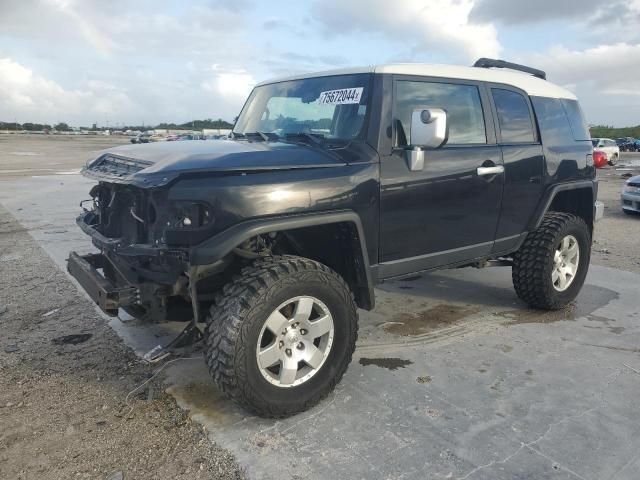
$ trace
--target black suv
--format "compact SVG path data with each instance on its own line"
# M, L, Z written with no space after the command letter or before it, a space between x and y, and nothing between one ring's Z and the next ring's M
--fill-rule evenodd
M252 91L237 120L230 139L210 142L177 142L117 147L106 151L87 164L83 175L98 181L91 191L92 203L76 221L100 251L83 257L71 252L67 268L102 309L112 316L121 308L137 318L153 321L181 320L193 327L205 321L206 360L215 383L237 402L259 415L277 417L304 411L332 390L347 369L357 338L357 308L374 309L374 286L388 279L430 270L464 266L510 265L516 294L531 307L558 309L575 299L587 275L594 222L601 215L590 137L575 95L546 81L544 71L496 60L482 59L473 67L414 65L389 65L304 75L262 83Z

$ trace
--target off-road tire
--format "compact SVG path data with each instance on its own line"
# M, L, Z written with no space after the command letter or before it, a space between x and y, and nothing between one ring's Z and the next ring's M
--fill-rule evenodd
M582 219L572 214L557 212L550 212L545 215L541 224L535 231L529 233L519 250L513 255L512 280L517 296L531 307L549 310L560 309L573 301L578 294L585 280L589 265L591 248L591 236L586 224ZM567 289L563 291L559 291L554 288L552 280L552 270L554 262L554 254L559 242L567 235L572 235L576 238L579 248L580 256L578 262L578 268L574 279Z
M221 391L242 407L259 416L271 418L285 417L307 410L332 391L347 369L352 357L357 337L357 317L356 306L351 291L341 276L325 265L309 259L293 256L272 256L255 261L223 288L206 319L205 338L206 348L205 357L211 376ZM321 300L328 308L333 318L335 333L331 349L326 360L314 376L300 385L284 388L273 385L264 378L258 368L256 348L260 332L267 318L280 304L288 299L303 295L311 295Z

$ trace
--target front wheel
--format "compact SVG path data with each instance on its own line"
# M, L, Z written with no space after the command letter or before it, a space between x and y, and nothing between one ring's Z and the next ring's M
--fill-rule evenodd
M608 162L610 166L614 166L617 164L619 156L619 154L615 153L616 154L612 154Z
M205 336L207 347L206 358L210 373L218 387L237 403L255 414L266 417L283 417L303 411L314 405L330 392L341 379L351 360L357 336L357 318L356 307L348 286L338 274L323 264L304 258L289 256L275 256L258 260L251 266L243 269L239 277L225 286L219 299L211 309L208 317Z
M584 283L590 260L591 235L584 221L575 215L558 212L549 212L545 216L540 226L528 235L523 244L513 257L512 278L516 293L521 299L532 307L550 310L562 308L575 299Z

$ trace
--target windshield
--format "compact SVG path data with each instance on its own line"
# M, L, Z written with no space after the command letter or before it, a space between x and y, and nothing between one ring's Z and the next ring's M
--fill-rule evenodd
M320 138L351 140L360 134L363 126L368 103L370 74L355 74L310 78L264 85L257 87L253 90L240 115L233 130L233 134L244 135L258 133L268 138L272 136L281 137L304 135Z

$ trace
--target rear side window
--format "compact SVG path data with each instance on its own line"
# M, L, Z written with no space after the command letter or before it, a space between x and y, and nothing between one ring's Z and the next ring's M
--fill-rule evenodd
M486 140L484 117L478 88L473 85L451 84L432 82L406 81L397 81L394 117L399 123L408 140L410 133L411 116L413 109L423 107L442 108L448 113L449 135L448 144L485 144ZM398 135L398 143L402 144L404 140L402 135Z
M590 140L591 136L581 108L579 104L576 100L562 99L560 101L564 109L569 120L574 140Z
M535 139L533 125L528 104L524 96L514 91L493 88L492 93L497 112L501 135L502 143L533 143Z
M533 96L531 99L538 122L543 143L548 148L567 145L573 142L573 134L565 111L559 99L544 97L537 97Z

